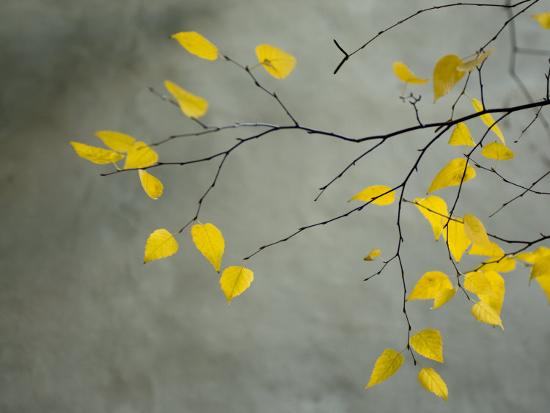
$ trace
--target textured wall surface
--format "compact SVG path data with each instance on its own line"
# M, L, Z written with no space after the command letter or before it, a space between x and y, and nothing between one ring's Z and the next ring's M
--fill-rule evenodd
M192 216L198 199L216 172L216 163L156 169L166 188L165 197L155 202L146 198L134 173L100 178L100 169L76 157L67 141L74 139L92 143L96 129L120 130L153 142L174 133L197 130L193 123L147 91L147 86L159 87L168 78L207 98L212 105L205 121L213 125L239 121L288 122L274 102L251 84L246 74L225 63L210 63L191 57L167 36L182 29L202 32L232 57L252 65L256 43L273 43L298 56L296 72L283 82L270 78L260 69L257 76L280 94L294 114L306 125L358 136L399 128L415 123L412 109L398 100L401 88L390 71L393 60L405 60L418 74L429 74L436 59L447 52L467 56L493 35L507 16L502 10L457 8L424 15L388 34L356 57L335 76L331 73L340 56L331 41L334 36L351 49L383 27L433 1L315 0L0 0L0 8L0 338L0 412L111 412L115 413L228 412L542 412L549 406L550 326L547 301L536 285L528 286L525 269L506 275L508 291L503 311L505 332L476 323L462 294L438 312L430 312L428 303L413 302L409 307L414 329L436 326L444 334L446 362L440 369L451 390L447 404L420 389L410 360L391 381L366 393L363 389L376 356L386 347L403 347L407 329L401 312L402 286L396 266L366 284L361 279L377 267L360 259L374 246L391 256L396 242L394 207L372 208L328 226L314 229L257 256L248 264L257 274L252 288L228 306L219 290L217 277L184 235L178 256L145 266L141 264L144 240L155 227L178 228ZM360 163L314 204L315 190L360 152L361 146L297 132L280 132L243 147L228 158L223 174L205 204L201 220L218 224L226 237L225 265L236 264L260 245L348 209L347 199L362 187L373 184L396 184L431 135L422 132L390 142L378 155ZM466 186L457 212L478 214L491 230L509 238L530 239L548 229L548 204L530 196L488 221L490 211L518 192L480 171L477 179ZM429 227L414 208L406 206L403 213L407 282L410 288L425 270L451 271L443 245L434 244ZM549 140L538 123L517 149L517 158L501 169L525 184L548 168ZM485 84L490 106L525 102L506 72L509 50L505 32L486 66ZM172 142L158 148L162 160L186 160L219 151L251 132L235 129L226 133ZM432 175L462 149L448 147L443 139L429 153L407 191L408 197L422 196ZM546 57L527 57L520 65L526 83L540 97ZM442 108L432 104L430 86L417 89L425 96L419 105L426 120L446 119L451 98L442 99ZM547 45L548 33L536 28L527 15L518 26L521 40L531 48ZM518 113L502 126L511 142L530 118ZM458 108L462 114L472 111L467 101ZM478 137L483 128L472 121L472 129ZM450 188L441 193L450 201L455 192Z

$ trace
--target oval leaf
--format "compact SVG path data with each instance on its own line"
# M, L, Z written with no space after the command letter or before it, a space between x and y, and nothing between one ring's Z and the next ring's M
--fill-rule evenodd
M440 331L436 329L425 329L411 336L410 341L411 347L419 354L429 359L442 363L444 362L443 353L443 340Z
M179 247L177 240L174 237L167 229L158 229L151 233L146 242L144 257L144 263L168 257L173 255L178 251Z
M368 255L363 258L365 262L366 261L373 261L381 255L381 250L377 248L376 249L372 249L368 254Z
M424 84L428 82L428 79L420 78L413 73L406 64L400 61L393 62L393 71L396 77L403 82L407 83L418 84Z
M135 143L136 139L129 135L119 132L105 130L101 131L97 131L96 136L107 146L115 151L120 152L126 153L132 146Z
M391 349L385 349L376 361L368 383L365 387L366 390L386 380L395 374L400 368L404 360L403 355L395 350Z
M448 398L448 390L447 386L445 382L437 372L437 371L432 368L422 368L418 375L418 380L423 387L428 391L445 400L449 399Z
M140 169L139 172L139 176L142 187L144 191L150 198L155 200L160 198L163 193L164 187L161 181L157 178L151 174L144 170Z
M451 91L452 89L461 79L466 72L458 70L458 67L463 64L462 60L458 56L450 54L452 55L446 55L439 59L434 68L433 77L434 102Z
M270 75L278 79L284 79L292 72L296 64L296 60L295 57L279 48L266 44L260 44L255 49L258 61Z
M503 329L502 321L498 313L487 303L483 301L479 301L479 302L473 305L471 309L472 315L480 322L495 326L499 326Z
M462 182L464 183L476 177L476 171L472 166L466 163L466 159L462 158L456 158L452 160L444 167L440 170L433 180L428 190L428 194L443 188L451 186L459 186Z
M356 200L366 202L370 202L376 205L383 206L392 204L395 200L395 192L391 191L390 187L383 185L373 185L365 188L351 198L351 200Z
M109 164L114 163L122 159L123 155L114 151L92 146L74 141L69 142L78 156L91 162L95 164Z
M188 32L181 32L173 34L171 38L176 40L184 48L190 53L206 60L215 61L218 57L218 50L216 46L202 35L194 31Z
M468 248L471 244L470 240L466 234L463 222L459 221L460 218L454 217L454 219L449 221L447 228L443 229L443 234L444 238L448 244L451 253L454 259L458 262L460 262L463 255Z
M407 298L408 301L419 300L424 300L435 299L439 293L446 290L453 289L453 286L448 277L445 273L438 271L430 271L423 274L416 284L412 291Z
M158 155L155 151L142 141L136 141L131 147L128 151L124 167L124 169L133 169L146 168L156 164L158 161Z
M484 147L481 152L482 155L487 158L497 160L512 160L515 156L514 152L506 146L501 143L496 142L492 142L485 146Z
M230 266L224 270L220 278L220 287L229 303L234 298L238 296L248 289L253 281L254 277L253 271L243 266Z
M455 126L448 142L449 145L456 146L467 146L472 147L476 145L471 135L470 131L468 127L465 122L460 122Z
M220 271L222 259L224 253L225 243L222 233L216 226L210 223L204 224L194 224L191 229L191 234L193 242L196 247L214 268L216 272Z
M191 118L199 118L206 114L208 107L208 101L202 97L194 95L171 81L166 80L164 83L165 87L178 103L183 114Z

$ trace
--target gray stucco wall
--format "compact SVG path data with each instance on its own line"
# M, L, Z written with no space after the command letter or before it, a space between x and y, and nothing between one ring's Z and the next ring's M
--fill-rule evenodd
M388 256L395 246L395 208L373 208L332 225L312 230L255 257L249 264L257 276L251 290L228 306L218 288L217 277L185 236L181 240L181 251L175 258L142 266L143 241L155 227L177 228L193 215L197 199L211 181L216 164L156 169L166 186L166 195L157 202L145 198L133 173L100 178L100 170L75 156L67 142L74 139L90 142L96 129L120 130L152 141L197 127L147 91L147 86L161 87L164 78L178 82L212 102L207 121L212 124L245 121L286 122L275 104L252 85L245 74L224 63L211 64L192 58L166 37L179 30L198 30L214 41L227 53L244 62L253 62L256 43L274 43L298 56L297 70L282 83L257 72L263 81L278 92L302 123L351 135L363 135L399 128L415 122L410 108L397 99L400 89L390 70L393 60L405 60L418 74L429 74L434 61L445 53L469 54L497 30L506 13L496 10L451 9L424 16L387 35L347 65L336 78L331 73L340 56L330 41L334 36L351 49L384 26L433 1L225 0L86 0L0 0L0 209L0 412L30 412L264 412L544 412L549 406L550 326L547 301L536 285L528 286L525 270L506 275L508 289L503 314L505 332L479 324L470 316L468 303L460 295L439 312L428 311L429 304L413 303L408 307L414 328L437 327L444 333L446 365L439 367L451 390L447 404L420 389L410 360L391 381L366 393L363 389L376 356L386 347L402 347L407 333L401 311L401 279L395 267L365 285L361 279L375 268L360 259L376 245ZM376 156L361 163L314 204L315 191L362 149L320 136L281 132L233 153L204 208L201 220L217 223L227 239L225 264L237 263L261 244L346 210L349 196L369 184L396 184L430 134L420 133L394 141ZM548 200L528 197L490 221L487 214L516 192L481 171L478 178L467 185L458 212L478 214L491 230L512 238L533 238L548 228ZM403 216L408 287L426 270L451 271L442 245L434 244L429 228L414 208L406 207ZM548 168L548 138L537 124L517 150L517 159L502 167L505 173L527 183ZM485 81L490 105L525 102L505 71L508 57L507 37L501 38L487 64ZM162 160L185 160L220 150L247 131L234 131L172 143L160 148ZM432 175L451 157L462 153L441 142L431 152L407 192L408 197L422 196ZM529 57L520 65L526 83L540 95L546 58ZM547 46L548 33L537 29L526 16L518 29L528 47ZM421 108L426 119L443 119L449 112L431 104L430 88L424 87ZM503 126L512 140L530 118L520 113ZM463 114L471 110L466 102L459 109ZM450 200L453 190L442 193Z

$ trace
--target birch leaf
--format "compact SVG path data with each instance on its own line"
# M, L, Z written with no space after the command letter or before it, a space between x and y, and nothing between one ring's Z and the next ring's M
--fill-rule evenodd
M460 122L454 128L449 139L448 144L454 146L467 146L472 147L476 145L473 139L470 131L466 123Z
M196 224L192 226L191 231L192 239L196 247L214 268L216 272L220 271L222 259L224 253L225 243L222 233L216 226L210 223L204 224Z
M454 219L449 221L447 228L443 230L443 234L444 238L448 244L451 253L455 260L455 261L460 262L463 255L470 245L471 241L466 234L463 222L457 221L458 218L455 217Z
M166 80L164 83L165 87L177 102L183 114L191 118L195 118L197 119L205 115L208 109L208 101L200 96L197 96L184 89L178 85L170 81Z
M437 371L432 368L422 368L418 375L418 380L423 387L428 391L443 399L444 400L448 400L448 390L447 386L445 382L437 372Z
M137 141L129 148L127 156L125 162L124 169L133 169L146 168L150 166L155 165L158 161L158 155L155 151L142 141Z
M493 257L496 259L489 260L483 263L479 268L479 270L486 271L494 271L506 273L515 270L516 266L516 262L513 258L509 257L503 257L505 258L499 257Z
M393 62L393 71L396 77L400 80L405 83L418 84L424 84L428 82L428 79L421 78L415 75L410 69L407 65L400 61Z
M411 347L419 354L429 359L442 363L444 362L443 353L443 340L440 331L436 329L425 329L411 336L410 341Z
M487 303L483 301L479 301L479 302L473 305L471 309L471 312L474 317L477 320L483 323L495 326L499 326L504 330L503 324L501 319L498 313Z
M535 21L544 29L550 29L550 12L541 12L543 13L538 13L532 16Z
M547 276L550 276L550 255L546 256L541 256L536 259L532 268L530 278L535 278Z
M145 263L164 258L174 255L179 249L179 244L172 234L167 229L158 229L151 233L146 242L144 257L144 263Z
M381 250L377 248L375 248L370 251L367 256L364 257L364 260L367 261L373 261L381 255Z
M471 214L464 214L464 229L467 236L472 242L473 244L484 245L488 245L490 242L487 233L483 224L475 215Z
M489 112L480 116L480 118L485 125L490 128L493 133L498 137L502 144L506 144L504 136L498 125L495 121L493 117ZM483 106L482 102L475 98L472 98L472 105L474 109L478 113L485 110Z
M402 354L393 349L385 349L379 357L377 358L368 383L365 387L366 390L388 379L396 373L400 368L404 360L404 358Z
M140 169L139 172L139 176L142 187L144 191L150 198L155 200L160 198L162 196L164 188L163 184L158 178L144 170Z
M95 164L109 164L114 163L122 159L124 157L120 153L110 150L98 147L91 146L89 145L74 141L69 142L78 156L91 162Z
M256 47L256 53L258 61L271 76L278 79L284 79L292 72L296 64L296 60L294 56L277 47L266 44L261 44Z
M96 132L96 136L108 147L115 151L120 152L126 153L132 146L135 143L136 139L129 135L119 132L104 130Z
M430 308L433 310L437 309L441 307L453 298L456 293L456 288L452 287L453 288L444 288L437 293L436 294L434 298L432 307Z
M376 205L383 206L392 204L395 200L395 192L391 191L390 187L383 185L373 185L365 188L351 198L351 200L356 200L366 202L372 201L371 203Z
M493 50L489 49L476 54L474 57L468 60L463 60L463 63L457 67L457 70L468 73L474 69L479 66L492 54Z
M489 243L481 245L473 244L468 253L470 255L474 255L500 258L505 254L501 247L497 244L495 242L489 241Z
M539 276L541 277L536 277L535 279L538 283L545 294L547 298L549 305L550 303L550 276Z
M224 269L220 278L220 286L228 302L232 302L232 299L240 295L249 288L254 278L253 271L243 266L231 266Z
M443 230L443 228L447 220L448 214L447 205L444 199L434 195L432 195L425 198L415 198L414 202L417 208L430 224L432 228L435 240L439 239Z
M514 152L509 148L501 143L496 142L492 142L482 148L481 152L482 156L489 159L500 160L512 160L515 156Z
M181 32L173 34L171 38L176 40L184 48L190 53L206 60L215 61L218 57L218 50L216 46L202 35L194 31L188 32Z
M463 64L462 60L458 56L450 54L439 59L434 68L433 77L434 102L451 91L452 89L461 79L466 72L458 70L458 67Z
M455 290L447 275L445 273L438 271L432 271L424 273L417 283L407 298L408 301L419 300L427 300L434 299L432 309L436 309L440 307L450 300L454 296Z
M460 186L461 181L464 183L476 177L476 171L472 166L466 163L466 159L462 158L455 158L449 162L446 166L442 168L434 178L428 190L428 194L440 189L451 186Z
M550 248L543 246L541 246L534 251L528 252L522 252L518 254L515 255L516 258L521 260L530 264L534 264L537 259L541 257L550 255Z

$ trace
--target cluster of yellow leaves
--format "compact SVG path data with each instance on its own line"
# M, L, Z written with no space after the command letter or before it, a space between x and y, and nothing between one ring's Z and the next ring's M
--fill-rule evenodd
M410 337L409 344L414 351L420 355L426 358L440 363L444 363L442 334L436 329L425 329L416 333ZM369 381L364 389L368 389L385 381L398 372L403 363L404 359L403 354L393 349L389 348L384 350L375 362ZM447 385L434 368L422 368L417 377L420 384L428 391L445 400L449 399Z
M77 155L95 164L114 164L118 170L117 162L125 158L124 169L139 169L138 173L142 188L149 197L156 200L162 196L164 189L162 182L157 178L141 168L148 168L158 163L158 153L144 142L136 140L136 138L120 132L104 130L96 132L96 136L109 149L88 145L80 142L72 141L70 142Z
M210 223L203 224L197 223L192 226L191 231L191 237L196 248L213 267L216 272L220 272L225 246L224 238L220 230L214 225ZM254 278L253 271L243 266L228 266L222 273L219 281L220 287L229 303L234 298L240 295L249 288ZM152 232L145 243L144 262L145 263L169 257L177 253L179 249L179 244L173 235L168 230L160 228Z

